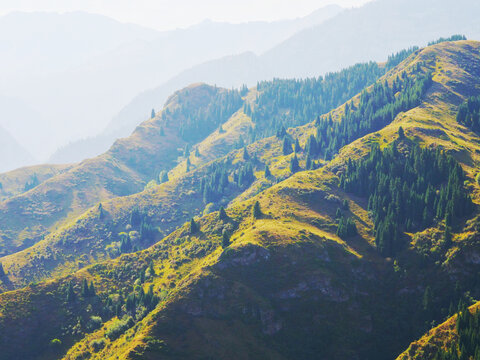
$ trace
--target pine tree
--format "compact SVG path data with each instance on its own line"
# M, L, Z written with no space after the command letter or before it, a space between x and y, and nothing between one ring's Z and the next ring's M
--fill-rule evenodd
M288 155L292 153L293 152L292 147L292 146L289 139L285 136L283 140L282 150L284 155Z
M92 297L96 296L96 292L93 281L90 282L89 292L89 296Z
M87 280L84 278L82 282L81 296L84 298L89 297L89 288Z
M98 207L99 215L99 219L102 220L104 219L105 215L102 204L100 202Z
M265 166L265 170L264 175L266 179L267 177L267 179L271 177L272 175L271 173L268 165Z
M251 158L250 157L249 155L246 147L244 147L243 150L243 158L246 162L247 161Z
M228 220L229 218L223 206L221 208L220 206L219 215L219 220L224 221Z
M262 213L259 202L257 201L256 201L253 208L253 218L258 219L260 219L262 217Z
M444 234L443 239L444 243L444 247L445 249L449 249L452 245L452 237L451 230L449 226L445 226Z
M70 282L68 284L66 294L66 301L69 302L74 302L76 298L76 295L74 291L73 282L71 279Z
M190 233L192 234L196 234L199 230L198 226L193 218L192 218L190 222Z
M169 181L168 172L169 171L164 170L159 174L159 178L160 184L161 184Z
M403 128L400 126L398 130L398 137L399 139L403 139L405 138L405 134Z
M187 157L186 164L186 172L187 174L190 170L191 162L190 163L190 159L191 158Z
M291 160L290 163L290 171L293 173L295 173L300 170L299 162L296 153Z
M151 119L155 118L155 111L156 110L152 109L151 114Z
M198 147L196 147L195 150L195 157L200 157L200 153Z
M303 150L300 145L299 142L298 138L295 139L295 144L294 151L297 153L301 152Z
M224 229L222 233L222 247L225 248L229 246L230 244L230 236L228 232Z
M5 276L6 275L4 270L3 265L4 264L0 263L0 278Z

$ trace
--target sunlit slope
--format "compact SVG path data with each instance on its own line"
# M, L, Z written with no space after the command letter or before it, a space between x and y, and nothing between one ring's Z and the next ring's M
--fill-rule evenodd
M181 116L167 122L161 112L157 117L141 124L130 137L118 140L107 153L95 158L86 160L63 173L49 179L28 192L11 198L0 204L1 252L7 254L29 246L42 239L44 235L57 226L74 218L93 205L101 201L115 197L128 195L141 191L147 182L158 175L159 171L173 168L178 157L178 151L184 143L179 133L183 120ZM208 106L210 101L222 90L204 85L197 85L188 90L191 107L200 111ZM177 107L177 98L183 94L180 92L171 97L167 110L172 111Z

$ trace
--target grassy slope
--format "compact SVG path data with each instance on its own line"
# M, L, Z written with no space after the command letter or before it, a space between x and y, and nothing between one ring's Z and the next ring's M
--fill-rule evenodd
M182 119L178 119L167 126L163 125L161 114L155 118L142 123L130 137L118 140L108 152L95 158L84 161L65 172L49 179L30 191L11 198L0 204L0 252L7 254L32 245L52 230L72 220L94 204L115 197L127 195L141 191L146 183L157 175L161 169L172 169L178 156L178 148L184 144L177 133ZM205 85L195 85L190 93L192 106L205 106L218 90ZM167 107L171 109L176 106L176 95L173 95ZM162 125L165 129L165 136L159 136Z
M6 173L0 174L0 183L2 184L2 188L0 191L0 201L3 201L9 198L25 192L25 185L27 181L29 181L34 174L36 175L40 183L46 181L52 177L67 171L71 168L71 165L39 165L35 166L26 167L14 170Z
M182 228L146 251L83 270L73 276L80 279L86 272L94 275L99 287L107 292L117 291L120 286L132 286L121 278L117 283L106 275L112 272L129 273L124 266L142 261L146 257L155 259L158 278L153 279L157 290L171 289L163 302L137 326L115 342L107 341L107 347L92 358L176 358L214 354L219 358L228 358L235 354L242 358L279 358L279 353L290 358L288 345L308 340L304 334L319 330L319 353L329 358L343 358L355 356L375 347L374 335L382 336L386 329L372 316L386 306L391 313L394 303L380 303L383 282L389 278L377 278L386 264L371 249L371 228L363 200L350 198L336 189L336 177L331 171L341 170L342 158L365 152L372 139L392 140L400 121L409 136L417 135L424 144L436 142L461 150L459 146L441 142L441 135L434 126L442 126L452 129L452 139L469 137L474 145L475 135L454 123L453 110L461 101L461 96L453 97L451 89L437 82L423 105L399 117L394 124L345 148L337 159L324 169L300 173L246 201L235 201L229 213L236 223L232 246L223 252L218 246L222 228L214 214L202 218L202 236L188 236L186 228ZM338 205L337 198L348 198L362 236L344 242L333 234L335 227L333 216ZM418 58L434 55L435 61L449 64L450 77L467 76L460 67L444 61L453 50L468 54L478 54L479 43L463 42L455 44L444 44L422 52ZM11 322L14 315L22 317L21 310L35 307L36 299L27 299L12 313L3 311L0 325L12 324L12 335L18 329ZM89 343L92 339L103 336L104 328L88 336L69 351L69 359L87 351L92 353ZM439 120L438 124L432 124L432 131L418 133L414 126L429 110L431 119ZM254 221L250 216L252 204L258 198L265 213L265 219ZM31 294L34 287L3 294L0 300L5 306L16 296ZM470 158L476 158L456 151L467 170L471 169ZM285 171L281 164L289 163L287 157L277 156L279 165L274 167L280 172ZM272 139L265 139L265 150L281 146ZM448 116L442 112L439 119L435 115L437 104L439 109L452 108ZM48 337L60 336L56 329L48 328ZM464 96L475 88L454 91ZM41 294L47 292L47 284L39 284ZM258 143L248 148L253 151L262 149ZM441 79L442 71L437 69L434 80ZM57 301L58 311L62 310L61 295ZM166 347L160 346L157 340L165 340ZM468 84L474 73L463 81ZM471 58L465 65L476 64ZM33 317L41 315L33 309ZM305 324L311 324L312 328L304 328ZM63 279L52 282L58 285ZM297 134L307 134L300 129ZM309 343L304 349L312 349Z

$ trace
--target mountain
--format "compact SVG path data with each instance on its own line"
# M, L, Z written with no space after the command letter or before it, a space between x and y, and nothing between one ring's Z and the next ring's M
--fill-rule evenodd
M449 0L436 1L430 0L418 2L411 0L382 0L369 3L361 7L345 11L319 24L300 31L283 42L260 54L248 53L225 57L205 63L184 71L156 88L140 93L115 116L101 135L78 142L59 150L49 160L53 162L60 163L93 156L106 150L115 138L128 135L138 123L147 117L151 108L161 108L168 95L173 91L194 82L205 82L229 88L245 84L252 86L258 81L281 77L301 78L308 76L319 76L364 61L383 61L393 52L416 45L425 45L433 39L454 34L464 34L473 39L480 38L480 31L476 23L475 11L479 10L479 2L472 0L462 0L454 7Z
M22 218L39 220L52 206L37 206L33 201L63 186L66 193L77 201L92 193L111 192L76 218L67 212L55 217L69 219L56 228L51 224L43 239L20 251L13 249L8 235L2 238L8 256L2 257L2 290L11 290L0 294L0 358L48 359L186 359L190 358L345 359L393 359L431 326L448 316L450 304L463 304L478 296L478 167L480 148L478 109L480 65L480 41L445 41L428 47L404 52L386 64L366 63L320 79L262 81L255 88L232 91L197 83L170 96L166 107L103 155L85 162L98 165L91 168L79 165L2 204L2 218L15 218L15 198L29 211ZM128 196L115 196L110 187L91 187L123 180L128 184L132 173L149 185ZM69 185L82 180L89 183L72 195ZM123 171L106 173L108 163ZM174 150L168 146L170 139L181 145Z
M262 52L271 46L284 40L296 32L333 16L343 10L337 6L330 6L306 18L271 23L259 22L232 24L207 21L189 28L160 32L130 24L123 24L102 16L83 13L52 14L48 13L13 13L0 18L0 27L4 36L0 37L0 54L4 55L1 62L3 71L0 70L0 94L16 99L31 108L39 116L32 117L28 114L5 108L1 117L7 118L14 115L25 128L35 127L38 122L45 126L37 132L28 133L19 129L15 135L29 151L38 155L40 161L47 159L58 147L101 131L122 106L141 91L162 83L181 71L202 62L230 54L240 53L248 50ZM137 123L146 118L142 115Z
M0 127L0 153L2 160L0 167L0 171L6 171L20 166L26 164L31 164L35 161L33 157L9 134L4 128Z

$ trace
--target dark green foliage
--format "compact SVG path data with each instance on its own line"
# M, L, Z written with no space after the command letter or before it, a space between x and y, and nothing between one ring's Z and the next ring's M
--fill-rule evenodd
M276 134L280 139L285 136L285 128L302 125L314 120L318 116L326 113L340 105L358 93L367 86L373 83L384 74L384 69L380 68L377 63L372 62L365 64L358 64L336 73L331 73L323 77L300 80L282 80L278 79L258 83L257 88L260 93L257 99L257 106L247 112L256 124L256 130L251 141L270 136Z
M376 83L370 91L365 90L361 93L359 105L355 107L352 103L346 103L345 114L340 121L335 122L329 117L318 119L317 123L317 135L315 140L311 137L307 146L307 152L312 155L321 156L328 160L344 146L369 133L377 131L389 124L400 112L408 110L420 104L422 96L430 86L432 81L430 73L424 74L420 73L415 77L406 75L395 80L391 86L386 83Z
M247 162L238 172L238 176L234 175L234 180L236 180L238 186L242 188L244 188L251 185L255 180L254 172L253 169L253 165L251 162Z
M337 228L337 232L336 232L339 237L343 239L351 237L356 235L357 233L357 229L355 223L351 218L347 218L342 215L340 217L339 224Z
M222 233L222 247L225 248L229 246L230 244L230 234L224 229Z
M99 215L99 219L102 220L105 218L105 212L103 208L103 206L100 202L98 208Z
M34 174L30 176L29 180L25 183L24 190L27 191L34 188L34 187L38 186L40 182L39 181L37 176L35 172Z
M295 154L290 161L290 169L291 173L295 173L299 171L300 169L299 162L296 154Z
M408 49L405 49L389 56L386 65L386 69L387 71L393 68L399 64L413 53L420 49L416 46L415 46Z
M219 211L219 220L223 221L227 221L229 218L224 208L225 207L221 207Z
M4 270L3 265L4 264L0 263L0 277L4 277L6 275Z
M252 214L254 219L260 219L262 216L263 215L261 210L260 205L258 201L256 201L254 205Z
M208 104L194 105L191 102L191 97L188 96L188 92L179 96L178 101L178 108L167 116L170 119L183 119L180 126L180 133L182 138L189 143L195 143L207 136L227 120L238 110L242 107L243 101L238 90L225 91L216 89L212 100Z
M70 303L75 301L76 299L76 295L74 289L73 281L69 281L66 291L66 301Z
M372 214L376 231L376 243L379 250L386 256L393 256L402 246L402 235L404 231L424 228L432 224L434 220L440 221L447 217L460 217L470 214L473 209L473 204L463 184L465 178L462 168L453 158L440 151L424 149L414 145L408 154L399 153L394 144L382 152L377 146L373 148L369 156L358 161L349 161L345 172L340 179L340 186L346 191L368 198L368 208Z
M294 151L297 153L302 152L300 151L304 151L303 150L300 145L299 142L298 138L295 139Z
M403 128L400 126L398 130L398 139L402 139L401 140L405 138L405 134Z
M265 178L270 178L272 175L268 166L267 164L265 167L265 170L264 174Z
M123 253L128 253L132 251L133 249L133 247L130 236L128 234L124 234L121 239L120 246L120 252Z
M192 218L190 222L190 233L192 234L196 234L199 230L199 228L194 219Z
M142 220L143 216L137 206L132 211L130 217L130 223L132 227L137 228L141 225Z
M463 125L467 126L475 132L480 133L480 96L474 97L469 98L466 102L461 105L460 106L456 117L457 121Z
M456 330L458 335L451 344L448 345L446 350L439 348L437 353L433 359L436 360L476 360L480 359L480 313L478 310L473 314L469 311L467 306L463 302L458 306L460 307L456 321Z
M190 159L191 158L187 157L186 162L186 172L187 174L190 170L191 164Z
M447 38L444 38L442 37L434 41L429 42L428 45L429 46L437 44L444 42L453 41L467 40L466 36L465 35L457 34L455 35L453 35Z
M155 118L155 111L153 108L151 111L151 119Z
M227 191L230 184L229 175L230 170L226 163L214 165L210 170L208 175L202 178L200 182L200 192L203 196L203 200L205 204L213 202L217 202L221 200L224 195Z
M293 152L292 145L289 138L286 136L283 138L283 142L282 149L284 155L288 155L292 153Z
M250 157L249 155L246 147L244 147L243 150L243 155L242 155L244 160L247 161L251 158Z
M160 184L161 184L169 181L168 172L169 171L164 170L159 174L159 178Z
M114 340L121 336L126 330L130 328L134 325L134 321L132 317L128 316L120 320L117 320L111 324L109 328L106 330L105 335L108 338L113 341Z

